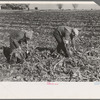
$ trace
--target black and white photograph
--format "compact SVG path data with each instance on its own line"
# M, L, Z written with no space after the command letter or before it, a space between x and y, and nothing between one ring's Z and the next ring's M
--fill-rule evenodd
M61 2L33 3L28 2L26 3L22 2L12 3L13 2L3 3L1 1L0 6L0 81L3 82L49 82L48 85L57 83L49 83L50 82L100 82L100 6L94 2L86 3L73 2L69 3L65 2Z

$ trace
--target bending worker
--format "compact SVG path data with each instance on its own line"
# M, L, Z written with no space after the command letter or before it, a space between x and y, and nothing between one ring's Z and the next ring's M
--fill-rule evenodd
M70 50L71 51L70 47L72 46L74 51L76 51L75 44L75 37L76 39L79 33L78 29L69 27L67 26L60 26L58 27L54 30L53 35L55 38L58 44L57 47L57 52L60 53L61 53L61 49L62 50L65 56L66 57L70 57L71 56L70 52L71 54Z
M12 30L8 33L10 34L9 40L10 38L10 52L12 53L15 49L19 48L21 51L22 47L21 49L21 44L24 43L27 45L27 49L28 47L28 43L27 43L32 37L33 31L21 30Z

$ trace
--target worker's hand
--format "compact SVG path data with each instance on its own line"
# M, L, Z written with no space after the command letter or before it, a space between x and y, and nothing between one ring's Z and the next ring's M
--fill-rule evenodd
M74 51L77 52L76 48L74 46Z
M19 50L23 50L22 49L19 45Z
M69 41L68 40L64 40L65 45L66 44L69 44Z

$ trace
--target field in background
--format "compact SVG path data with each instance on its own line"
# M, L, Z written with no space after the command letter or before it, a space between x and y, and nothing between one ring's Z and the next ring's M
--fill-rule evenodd
M64 11L15 11L0 11L0 40L9 45L9 40L8 36L10 33L11 29L16 29L23 28L27 29L31 27L34 31L33 38L30 45L31 55L24 64L15 64L9 65L11 64L6 63L6 59L2 53L2 48L0 51L0 81L67 81L65 82L72 81L100 81L100 40L99 42L100 36L100 11L71 11L68 10ZM52 35L53 28L54 28L61 25L67 25L71 27L75 27L80 29L80 35L79 40L76 41L76 45L77 49L80 53L79 55L74 55L73 59L67 59L62 56L55 53L55 54L51 56L49 50L46 49L50 48L48 49L53 49L57 46L55 40ZM41 48L41 51L36 50L36 46L37 47ZM0 44L1 48L2 44Z

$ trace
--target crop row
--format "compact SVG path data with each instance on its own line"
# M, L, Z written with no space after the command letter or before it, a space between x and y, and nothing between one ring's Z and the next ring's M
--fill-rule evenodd
M83 28L86 30L90 30L88 29L91 28L91 27L95 29L95 31L100 31L99 26L100 28L100 12L98 11L74 11L70 12L66 11L58 12L50 11L52 12L43 11L45 12L38 11L34 12L26 12L28 13L20 12L6 13L2 13L1 11L0 16L0 25L2 28L2 25L8 26L5 24L9 24L11 26L19 26L20 28L20 25L24 25L29 26L29 25L33 26L37 26L37 27L42 25L47 26L51 26L55 27L61 25L66 25L74 27Z

